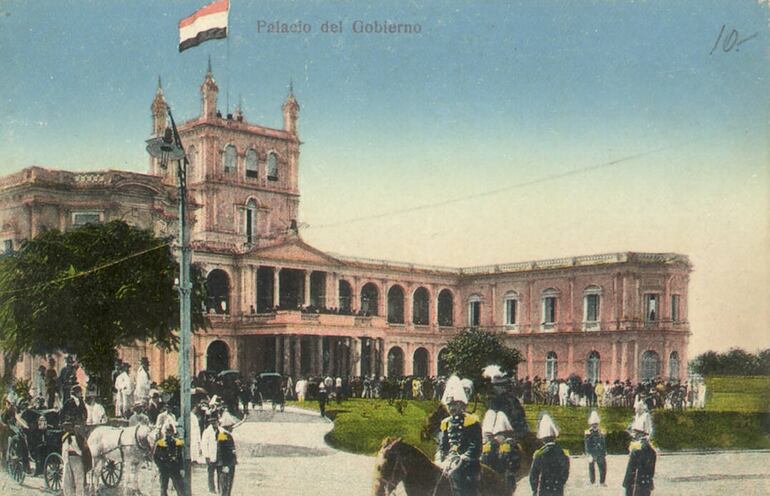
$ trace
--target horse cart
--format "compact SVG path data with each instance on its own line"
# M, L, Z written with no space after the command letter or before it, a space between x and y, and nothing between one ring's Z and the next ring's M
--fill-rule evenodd
M46 489L56 492L61 491L63 479L63 465L62 448L64 431L60 425L59 410L30 410L25 411L20 415L21 421L14 425L3 425L0 429L0 441L5 441L5 449L1 451L5 456L4 463L7 473L19 484L23 483L28 473L43 477ZM123 472L122 450L116 456L109 458L102 464L99 477L104 485L115 488L121 480ZM96 426L86 426L79 428L84 440Z
M24 481L28 471L34 466L34 476L43 476L47 490L57 491L61 489L63 474L63 460L61 455L62 439L63 432L59 425L59 412L55 410L34 410L30 409L23 412L20 416L22 421L14 425L6 426L8 430L7 443L5 453L5 468L11 478L20 484Z

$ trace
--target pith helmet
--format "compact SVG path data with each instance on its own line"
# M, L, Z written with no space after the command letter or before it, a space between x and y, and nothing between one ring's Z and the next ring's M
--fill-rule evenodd
M538 428L537 435L537 439L544 439L550 437L558 437L559 431L549 414L544 414L540 421Z
M442 397L442 403L448 406L451 402L461 402L467 405L468 399L465 390L459 377L453 374L447 381L443 396Z
M489 365L482 370L482 376L490 379L492 384L501 384L507 382L507 378L504 373L498 365Z
M600 423L600 418L598 412L595 410L593 410L590 415L588 419L588 423L589 425L598 424Z

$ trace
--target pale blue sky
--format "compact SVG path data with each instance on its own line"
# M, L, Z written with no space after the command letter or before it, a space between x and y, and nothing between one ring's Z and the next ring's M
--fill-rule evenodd
M200 84L209 54L220 89L220 106L224 109L229 90L231 109L241 96L247 120L280 127L280 106L291 78L302 108L299 128L303 141L301 173L303 237L320 248L348 254L452 265L467 265L620 250L677 251L691 255L695 265L690 306L694 349L770 346L768 303L768 7L753 0L697 1L367 2L231 1L230 42L214 41L178 54L176 23L206 1L137 2L73 1L0 1L0 174L34 164L65 169L123 168L145 172L147 161L143 143L150 129L149 107L159 74L178 120L198 115ZM659 149L638 159L558 179L413 213L353 222L348 220L505 187ZM420 23L419 35L351 34L356 19ZM314 27L310 35L256 33L259 20L305 21ZM723 24L748 40L726 53L721 47L710 54ZM319 27L323 21L343 21L345 34L322 34Z

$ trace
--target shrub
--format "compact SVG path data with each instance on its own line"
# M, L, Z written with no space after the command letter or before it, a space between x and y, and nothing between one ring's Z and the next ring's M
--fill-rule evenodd
M761 413L695 411L690 410L685 412L675 411L656 412L654 416L655 434L654 441L656 445L665 450L710 449L763 449L770 448L770 441L768 437L769 413Z

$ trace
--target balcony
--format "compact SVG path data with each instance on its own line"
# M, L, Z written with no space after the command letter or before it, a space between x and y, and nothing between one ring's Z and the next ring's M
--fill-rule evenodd
M261 326L314 325L325 327L369 327L386 328L385 317L375 316L366 316L326 313L309 313L296 310L279 310L275 312L252 314L242 314L233 316L226 314L211 314L207 316L212 327L231 326L243 328Z

